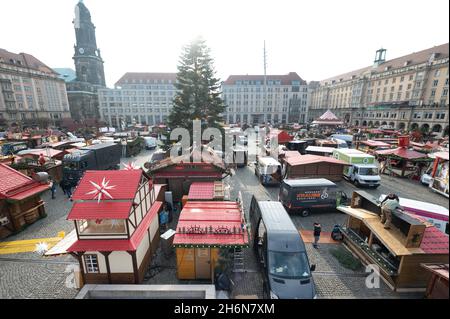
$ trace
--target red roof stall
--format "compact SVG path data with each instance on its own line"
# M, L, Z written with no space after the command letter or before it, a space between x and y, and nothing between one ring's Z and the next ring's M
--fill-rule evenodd
M246 223L242 207L238 202L222 202L218 201L210 202L202 202L188 201L181 212L173 244L176 248L177 260L177 275L179 279L210 279L214 277L214 271L217 265L220 267L220 256L219 252L221 248L248 247L249 243L249 237L246 227Z
M394 174L394 176L402 176L400 177L410 176L415 174L420 179L420 168L419 163L429 162L432 161L426 154L411 150L405 147L398 147L398 148L383 150L376 151L375 154L380 157L387 157L387 162L383 169L382 166L382 174L386 169L390 174ZM407 175L406 172L410 172Z
M164 187L160 185L153 185L146 174L140 169L134 170L108 171L86 171L74 193L72 198L75 202L67 218L74 221L77 239L67 250L78 259L84 282L89 284L106 283L140 283L159 244L159 214L164 196Z
M391 148L391 145L387 143L381 141L371 140L367 140L358 142L356 147L357 149L372 155L378 150L382 150Z
M22 230L27 225L31 224L37 220L46 216L45 212L44 203L40 198L40 194L50 188L48 184L42 184L4 164L0 164L0 239Z
M189 154L180 156L175 158L167 158L160 161L149 169L149 173L153 178L156 183L168 185L168 190L172 191L174 201L180 201L183 195L187 195L192 182L209 182L220 181L228 172L222 159L212 152L208 152L204 150L204 152L194 151Z
M325 178L334 182L342 180L344 167L349 164L343 161L335 159L336 158L316 155L300 155L297 151L297 156L286 157L283 164L285 173L284 178L292 179L301 178Z
M278 140L278 144L285 144L293 140L293 137L286 132L287 131L276 129L271 129L269 133L269 140L273 140L277 138Z
M223 200L225 196L224 191L224 187L223 182L196 182L192 183L190 187L188 196L188 200L193 201L198 200L196 201L201 201L205 200L208 201L219 200Z
M321 126L336 126L343 125L343 121L339 119L336 115L329 110L327 110L324 114L317 119L312 122L312 124L318 125Z

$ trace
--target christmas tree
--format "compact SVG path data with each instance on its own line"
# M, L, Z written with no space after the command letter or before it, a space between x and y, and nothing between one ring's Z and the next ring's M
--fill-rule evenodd
M208 127L215 127L221 129L219 124L222 120L221 113L225 111L225 106L220 96L220 80L215 77L215 72L213 64L213 60L210 55L210 50L203 39L197 38L184 47L178 67L177 80L176 86L178 90L173 102L173 107L168 118L168 124L171 130L178 128L185 128L190 132L192 141L192 120L200 120L202 125L202 131Z

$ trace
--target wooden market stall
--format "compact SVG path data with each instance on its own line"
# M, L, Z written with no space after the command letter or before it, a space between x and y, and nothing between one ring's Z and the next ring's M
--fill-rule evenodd
M449 264L421 264L422 267L427 271L431 273L431 277L425 294L425 297L429 299L444 299L449 300Z
M429 155L430 158L434 158L433 168L431 174L432 179L429 186L432 190L445 196L449 198L449 151L445 152L437 152Z
M425 290L431 274L422 270L421 263L449 263L449 238L435 227L400 211L394 213L392 217L392 225L390 229L385 229L380 219L381 210L378 199L363 191L354 191L350 206L339 206L337 209L349 215L345 226L341 230L344 236L344 242L364 263L377 265L384 280L391 289L399 291L406 290Z
M322 127L335 128L344 124L345 123L341 120L333 113L329 110L328 110L318 118L311 123L320 127Z
M33 223L37 220L46 216L44 204L40 197L41 193L49 189L48 183L42 184L4 164L0 164L0 239L21 231L25 227Z
M371 155L374 155L376 151L390 149L392 145L381 141L369 140L371 139L368 140L358 141L356 144L356 149L360 150Z
M375 152L375 155L379 157L385 157L387 160L386 165L384 169L382 169L382 173L385 172L391 175L402 177L411 177L419 174L419 164L424 165L432 161L426 154L411 150L406 147L398 147L398 148L383 150L379 150Z
M152 257L158 247L160 235L159 226L159 213L161 212L164 199L165 186L153 184L142 170L137 169L114 171L86 171L79 183L72 197L74 204L67 218L74 222L77 240L66 250L79 260L83 282L87 284L112 284L141 283L143 279Z
M334 182L342 180L344 167L350 164L340 160L330 157L315 155L302 155L298 154L297 156L287 156L283 162L283 178L293 179L306 178L325 178Z
M188 201L181 212L179 219L173 244L176 249L177 263L177 275L178 279L186 280L201 279L213 279L216 266L220 266L220 253L222 248L226 250L236 248L248 247L249 243L249 238L243 209L240 203L225 201L204 202Z
M277 139L279 145L280 144L285 144L293 140L294 139L293 136L289 135L285 130L273 129L272 129L269 131L268 138L271 142L272 141Z
M194 182L191 184L187 198L190 201L223 201L226 197L224 183L221 181L216 181L214 182Z
M225 165L223 159L218 156L213 152L209 152L205 151L201 153L195 150L187 154L172 158L165 158L149 168L149 173L152 177L155 183L164 184L168 185L168 190L172 192L174 201L180 201L184 195L188 194L190 185L194 182L212 182L222 180L229 172Z

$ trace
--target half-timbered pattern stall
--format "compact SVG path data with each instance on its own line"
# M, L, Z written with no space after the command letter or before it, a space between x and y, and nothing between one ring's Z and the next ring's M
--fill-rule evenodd
M105 283L138 283L142 282L152 256L158 247L160 234L159 229L159 216L164 198L164 186L152 184L147 176L139 169L115 171L87 171L81 180L72 197L75 202L68 216L68 220L74 220L77 239L68 251L78 259L84 283L92 284Z

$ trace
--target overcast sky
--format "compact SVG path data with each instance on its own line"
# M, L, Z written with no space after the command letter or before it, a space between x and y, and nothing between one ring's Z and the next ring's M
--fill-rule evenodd
M198 35L203 36L211 50L218 76L224 81L230 74L263 74L263 41L266 39L268 74L284 74L294 71L307 81L323 79L370 65L373 61L376 49L383 47L387 49L387 60L448 42L449 36L449 0L301 0L123 0L83 0L90 11L96 29L97 43L104 59L107 85L111 86L126 72L175 72L182 47ZM0 47L16 53L23 52L30 53L51 67L75 67L72 58L74 52L75 34L72 22L74 18L74 7L79 0L0 0Z

